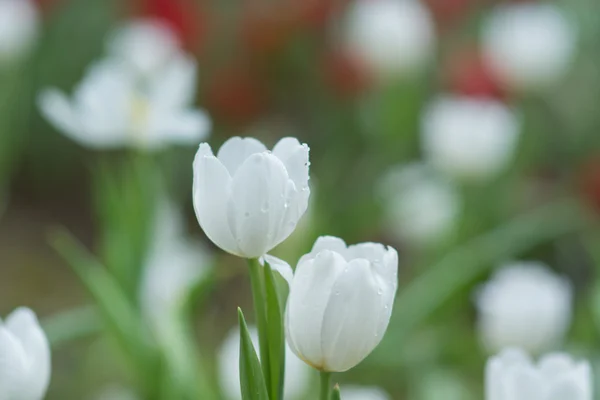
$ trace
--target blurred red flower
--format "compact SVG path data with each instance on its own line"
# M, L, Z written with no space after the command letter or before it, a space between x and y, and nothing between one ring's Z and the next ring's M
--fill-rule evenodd
M206 106L209 111L216 119L228 123L241 124L249 122L260 115L266 109L267 97L264 86L257 79L261 74L254 74L242 64L238 66L225 68L218 71L212 76L207 79L209 83L206 92Z
M208 18L199 2L192 0L137 0L141 3L139 7L140 16L156 18L168 23L174 30L185 45L194 48L203 45L207 35Z
M452 56L446 74L446 84L452 92L468 96L504 99L506 94L497 80L496 80L478 52L473 50L463 50Z
M323 67L325 76L325 81L333 90L337 94L343 97L352 97L357 95L364 91L370 84L370 80L369 75L364 67L357 60L345 53L340 51L334 51L334 52L326 54Z

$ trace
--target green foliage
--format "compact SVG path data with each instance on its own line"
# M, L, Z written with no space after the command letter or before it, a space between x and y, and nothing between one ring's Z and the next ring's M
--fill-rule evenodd
M259 360L251 340L246 322L242 312L238 307L238 314L240 329L240 379L242 398L244 400L269 400L267 388Z

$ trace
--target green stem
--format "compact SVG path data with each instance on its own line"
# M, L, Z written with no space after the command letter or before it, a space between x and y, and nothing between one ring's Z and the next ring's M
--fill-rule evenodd
M331 372L321 371L320 374L320 395L319 400L330 400Z
M264 280L262 272L263 268L257 259L248 259L255 315L259 338L260 356L261 365L267 388L271 388L270 360L268 340L268 330L266 312L266 303L264 285Z

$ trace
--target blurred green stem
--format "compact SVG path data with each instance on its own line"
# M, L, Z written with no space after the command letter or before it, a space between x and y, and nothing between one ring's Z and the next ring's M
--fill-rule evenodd
M395 306L395 316L390 323L389 334L399 341L405 340L407 336L433 312L442 305L455 293L501 261L514 257L536 246L567 234L583 230L592 225L594 219L578 200L567 198L545 205L527 215L521 216L494 230L472 240L452 251L405 287L400 289Z
M55 348L67 342L92 335L98 333L102 328L102 320L95 307L90 305L86 305L64 311L43 319L41 323L44 330L52 347Z
M259 337L260 359L262 369L266 385L269 389L271 386L270 361L268 341L268 330L266 312L266 303L262 270L264 270L257 259L248 259L250 273L251 285L254 307L256 323Z
M321 371L320 374L320 395L319 400L329 400L330 398L331 375L331 372Z

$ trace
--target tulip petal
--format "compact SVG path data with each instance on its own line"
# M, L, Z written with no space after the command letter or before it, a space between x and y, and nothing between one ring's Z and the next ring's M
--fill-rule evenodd
M273 271L277 271L287 282L290 287L293 280L293 271L291 267L288 263L281 259L268 254L266 254L259 259L260 263L264 266L264 262L268 263Z
M33 399L39 399L43 398L50 381L51 367L51 362L50 347L45 334L40 327L36 316L30 309L21 307L15 310L7 317L5 327L19 340L26 355L28 369L25 375L27 379L27 385L21 388L21 392L22 398Z
M170 142L184 144L189 144L198 142L207 136L211 128L211 121L207 114L198 110L186 110L166 113L159 109L150 116L148 137L148 142L153 142L157 144L161 144L165 142Z
M284 239L275 235L280 232L281 224L288 222L283 219L286 207L285 193L289 179L285 167L278 158L268 153L264 152L251 155L238 169L232 180L232 192L229 202L229 225L241 251L245 256L250 258L259 257L263 255Z
M21 344L13 334L5 326L0 326L0 399L4 400L8 400L16 398L20 395L20 390L26 383L25 379L26 369L26 355Z
M326 361L324 357L321 337L324 314L332 293L332 289L339 276L348 265L340 254L325 249L314 258L298 264L288 299L286 317L286 334L290 347L296 355L310 365L318 369L324 367Z
M246 160L250 155L267 151L266 147L259 141L250 137L246 138L236 137L232 137L223 144L217 153L217 157L226 168L231 176L234 176L238 169Z
M505 399L518 400L545 400L543 394L547 388L540 374L535 369L530 366L516 366L507 371L504 379L505 391Z
M308 187L309 175L309 149L306 144L302 144L295 138L287 137L282 139L273 147L273 154L281 160L285 165L289 175L298 189L301 190Z
M81 124L67 96L56 88L42 90L38 98L38 103L42 113L51 123L56 128L76 140L80 140L79 136L82 132Z
M196 90L197 62L191 57L182 55L173 59L165 68L161 75L152 81L153 86L150 89L150 96L153 101L157 103L160 107L170 109L179 109L187 106L193 102Z
M240 255L240 251L233 235L229 228L227 212L227 206L231 192L231 178L227 170L223 165L213 154L209 144L203 143L196 154L193 167L194 172L193 195L193 200L195 212L200 225L211 241L224 250L233 254Z
M377 328L380 323L380 317L383 310L382 297L382 290L368 260L362 259L356 259L349 262L347 266L339 276L332 288L332 293L325 312L322 330L322 340L326 363L325 370L342 372L355 366L369 354L381 340L382 336Z

